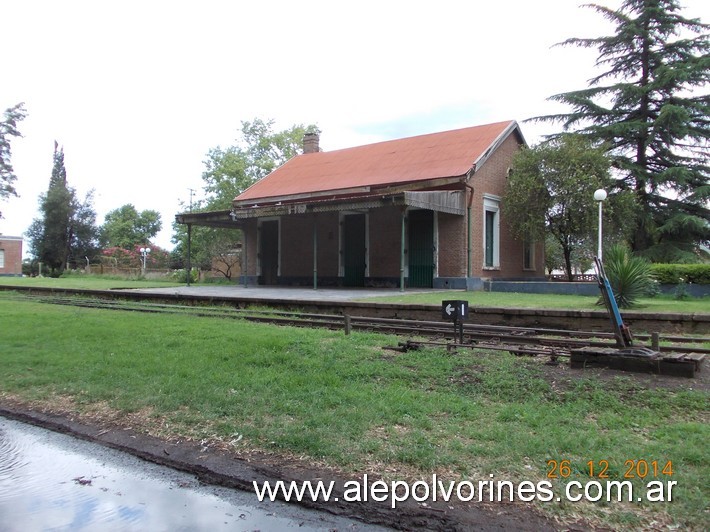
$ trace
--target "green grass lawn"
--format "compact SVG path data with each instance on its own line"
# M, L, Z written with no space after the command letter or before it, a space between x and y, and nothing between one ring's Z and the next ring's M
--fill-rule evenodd
M588 310L603 310L604 307L597 305L598 297L569 295L511 293L499 292L433 291L428 293L421 292L409 294L405 293L394 296L379 296L360 300L370 302L384 302L410 304L425 304L440 305L442 300L454 299L469 301L469 306L482 307L513 308L534 308ZM710 297L678 300L666 295L652 298L644 298L640 300L638 306L626 311L653 312L669 312L710 313Z
M0 285L11 286L26 286L75 289L105 290L123 288L145 288L160 287L181 286L185 284L162 280L140 279L128 279L121 277L75 274L57 278L45 277L0 277Z
M219 440L244 453L254 449L299 456L352 473L367 471L391 479L428 479L433 472L454 480L488 480L489 475L516 482L546 480L550 460L570 460L570 480L586 481L587 462L607 460L612 478L623 476L626 460L673 461L674 503L539 503L542 511L574 520L579 514L610 527L678 526L701 529L706 525L710 454L709 393L692 380L673 380L670 388L645 386L648 380L569 369L565 366L549 367L534 359L514 357L508 353L430 350L402 354L381 349L398 341L382 335L291 328L219 319L64 307L5 299L0 293L0 401L11 397L50 408L65 407L81 415L115 419L160 436ZM553 484L558 493L564 480L558 479Z

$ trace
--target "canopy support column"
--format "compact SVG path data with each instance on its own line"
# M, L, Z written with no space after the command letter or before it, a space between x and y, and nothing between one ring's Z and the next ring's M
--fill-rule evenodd
M403 292L404 290L405 257L406 249L405 245L406 223L406 208L402 209L401 224L401 239L400 262L400 291Z
M317 264L317 246L318 242L317 235L317 219L314 215L313 222L313 289L317 291L317 275L318 271Z
M244 288L247 288L248 284L248 256L247 233L246 226L242 229L243 259L243 264L242 268L243 280Z
M191 281L191 232L192 224L187 223L187 242L186 265L186 284L189 288Z

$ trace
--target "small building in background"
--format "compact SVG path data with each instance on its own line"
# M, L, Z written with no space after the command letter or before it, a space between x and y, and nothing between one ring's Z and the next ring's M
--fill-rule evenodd
M22 276L22 250L23 238L18 236L12 236L0 235L0 276Z

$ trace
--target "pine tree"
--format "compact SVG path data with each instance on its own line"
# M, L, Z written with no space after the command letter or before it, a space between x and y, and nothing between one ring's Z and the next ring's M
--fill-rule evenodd
M710 73L708 26L697 19L686 19L679 14L678 0L625 0L617 11L595 4L589 6L616 25L615 35L596 38L571 38L560 44L599 49L599 55L596 64L605 71L589 81L589 88L555 95L549 99L567 104L573 108L571 113L538 117L537 120L562 122L565 131L575 131L608 148L619 178L618 188L634 191L642 210L631 237L632 249L656 260L694 260L702 245L710 242L710 210L706 207L710 196L708 180L709 97L706 91Z

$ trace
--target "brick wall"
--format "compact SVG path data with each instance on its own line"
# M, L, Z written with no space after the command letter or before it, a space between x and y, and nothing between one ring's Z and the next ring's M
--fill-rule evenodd
M466 233L466 217L462 216L444 213L438 213L438 231L439 235L438 256L438 277L462 277L466 276L467 256Z
M0 267L0 275L9 275L18 276L22 275L22 245L23 241L21 237L4 236L0 234L0 248L3 252L4 258L4 263L3 267Z
M305 277L312 276L313 270L313 249L312 245L313 221L311 216L295 215L281 218L281 253L280 262L281 268L280 273L282 277L300 276Z
M313 233L314 215L295 215L282 218L281 225L281 277L313 277ZM318 276L334 277L338 275L339 230L338 213L320 213L314 216L317 227L317 262Z
M318 276L338 277L339 263L339 217L336 211L331 213L323 213L316 215L316 222L318 225L318 266Z
M246 246L242 248L246 251L246 258L247 264L246 271L246 275L251 276L256 275L257 253L258 248L257 241L257 219L250 219L245 221L244 232L246 239Z
M514 135L510 135L489 159L476 172L469 183L474 186L475 192L472 207L472 275L484 278L510 278L544 276L544 243L535 244L535 269L531 271L523 270L523 262L524 242L514 238L506 221L503 208L508 169L512 163L512 157L520 148ZM484 194L491 194L501 198L500 224L500 268L492 270L484 268Z
M400 272L401 238L401 220L402 212L401 208L390 207L370 210L369 219L369 276L377 278L399 278Z

